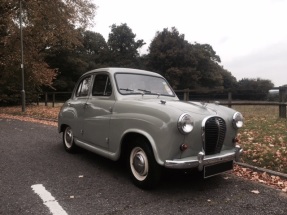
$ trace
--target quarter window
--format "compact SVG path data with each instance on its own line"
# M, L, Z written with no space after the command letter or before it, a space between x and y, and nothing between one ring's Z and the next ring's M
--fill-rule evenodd
M88 96L90 86L91 76L87 76L89 77L84 78L80 83L78 86L76 93L76 97L81 97Z

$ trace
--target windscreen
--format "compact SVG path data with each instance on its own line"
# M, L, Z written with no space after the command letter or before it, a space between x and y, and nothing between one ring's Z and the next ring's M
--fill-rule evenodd
M172 90L166 80L160 77L145 75L139 74L135 74L119 73L115 75L118 90L121 94L125 95L130 94L151 94L169 96L174 96L174 94Z

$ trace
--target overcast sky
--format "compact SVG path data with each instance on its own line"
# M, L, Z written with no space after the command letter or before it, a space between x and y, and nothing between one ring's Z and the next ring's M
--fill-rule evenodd
M119 25L123 23L127 24L137 36L136 39L143 39L147 44L141 49L141 53L145 53L149 46L157 31L161 31L166 28L176 27L180 34L184 34L186 40L192 43L196 42L202 44L206 43L211 45L221 59L223 67L229 71L239 80L243 78L259 78L271 80L275 86L281 86L287 83L287 0L141 0L93 0L98 7L93 29L92 30L102 34L107 41L111 28L109 27L113 24Z

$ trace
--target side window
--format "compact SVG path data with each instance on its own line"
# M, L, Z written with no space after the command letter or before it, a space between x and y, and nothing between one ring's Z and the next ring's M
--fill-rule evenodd
M110 96L112 93L112 89L110 80L108 75L104 74L99 74L95 76L93 87L92 94L94 96Z
M91 76L87 76L89 77L84 78L80 83L78 86L76 93L76 97L79 97L88 96L90 84L91 78Z

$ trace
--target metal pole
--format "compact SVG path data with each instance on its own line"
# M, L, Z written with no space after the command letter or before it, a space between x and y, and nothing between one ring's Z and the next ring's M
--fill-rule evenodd
M20 0L20 33L21 49L21 62L22 78L22 89L21 93L22 101L22 112L25 112L26 108L25 107L25 96L24 79L24 64L23 47L23 39L22 22L22 0Z

